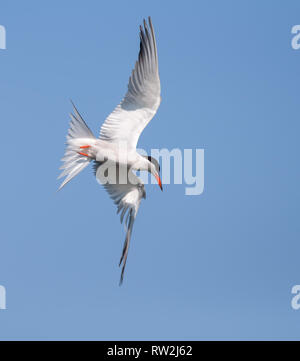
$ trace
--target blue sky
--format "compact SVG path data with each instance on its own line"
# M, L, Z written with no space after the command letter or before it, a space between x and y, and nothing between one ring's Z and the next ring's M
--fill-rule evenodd
M299 143L300 119L299 96L300 52L291 48L291 27L300 23L300 5L298 1L112 1L55 1L43 2L29 0L25 2L3 1L0 8L0 22L7 30L7 50L0 50L1 170L0 285L6 286L8 310L0 310L0 339L198 340L205 339L300 339L300 312L291 308L291 286L300 284L299 253ZM205 148L205 190L201 196L185 196L184 185L166 185L162 194L157 186L147 185L147 199L142 203L135 225L123 287L118 286L120 272L118 264L124 238L124 231L110 199L97 183L89 167L62 191L57 193L60 159L63 154L72 98L96 135L103 121L124 95L129 75L138 54L138 27L144 17L152 15L157 38L163 101L157 114L140 138L139 146L147 150L154 148Z

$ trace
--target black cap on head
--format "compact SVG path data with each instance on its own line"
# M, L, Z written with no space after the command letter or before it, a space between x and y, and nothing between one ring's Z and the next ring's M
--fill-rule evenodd
M157 172L160 173L160 167L159 162L153 157L149 156L145 157L153 164L154 164L155 167Z

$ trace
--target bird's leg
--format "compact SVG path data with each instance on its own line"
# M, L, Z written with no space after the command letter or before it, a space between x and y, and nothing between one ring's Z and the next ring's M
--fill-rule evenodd
M80 149L87 149L91 147L90 145L83 145L85 146L80 146ZM88 157L89 157L89 155L85 153L81 152L78 152L78 154Z

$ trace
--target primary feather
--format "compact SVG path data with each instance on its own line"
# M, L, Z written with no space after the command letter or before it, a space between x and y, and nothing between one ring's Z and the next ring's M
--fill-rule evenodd
M144 27L140 27L140 49L138 58L129 80L127 93L122 101L107 118L101 128L100 133L100 139L106 140L112 142L126 142L129 148L136 148L139 137L143 130L156 113L161 101L160 92L160 81L158 69L158 62L156 42L153 26L149 17L149 27L144 19Z

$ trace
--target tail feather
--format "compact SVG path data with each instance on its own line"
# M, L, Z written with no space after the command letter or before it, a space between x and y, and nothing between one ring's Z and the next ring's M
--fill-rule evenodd
M59 168L63 170L58 179L66 176L66 177L60 186L59 190L63 188L64 186L87 166L93 159L79 154L81 146L88 145L93 145L96 139L91 131L81 116L73 103L72 102L74 114L70 113L71 119L70 126L68 131L66 144L66 148L65 153L63 159L62 157L63 165Z

